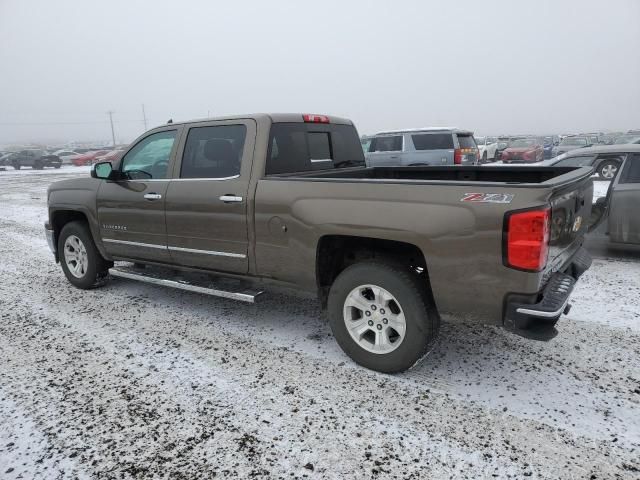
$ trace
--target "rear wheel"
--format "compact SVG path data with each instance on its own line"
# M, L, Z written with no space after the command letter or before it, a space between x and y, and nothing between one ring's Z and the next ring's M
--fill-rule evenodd
M13 168L16 170L20 170L21 166L19 162L15 161L12 164Z
M35 169L39 170L43 169L43 165L41 161L37 160L34 163L32 168Z
M618 163L614 161L606 161L602 162L598 168L598 175L603 179L607 180L611 180L615 177L619 167Z
M426 278L414 273L407 267L383 263L363 262L348 267L335 279L330 291L328 301L329 320L332 331L339 345L356 363L373 370L388 373L400 372L411 367L426 354L438 335L440 320L427 289Z
M58 239L58 250L62 269L70 283L81 289L88 289L100 286L105 283L108 271L108 265L97 249L88 227L84 222L75 221L67 224L63 227Z

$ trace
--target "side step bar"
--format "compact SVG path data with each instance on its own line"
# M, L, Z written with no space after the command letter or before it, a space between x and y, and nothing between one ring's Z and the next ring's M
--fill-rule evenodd
M213 280L211 276L205 274L186 272L180 272L162 267L148 266L141 268L137 268L130 264L114 266L108 271L112 277L116 277L144 282L150 284L174 288L182 290L242 301L255 304L257 298L264 291L248 289L241 289L241 291L232 291L241 286L239 281L221 278Z

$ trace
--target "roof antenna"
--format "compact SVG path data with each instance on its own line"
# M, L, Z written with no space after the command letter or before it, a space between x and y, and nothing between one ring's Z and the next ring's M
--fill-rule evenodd
M167 124L172 124L173 122L172 118L171 120L170 118L167 122Z

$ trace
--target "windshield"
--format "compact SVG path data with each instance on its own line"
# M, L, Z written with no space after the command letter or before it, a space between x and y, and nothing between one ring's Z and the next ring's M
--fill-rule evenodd
M582 137L567 137L560 142L560 145L575 146L583 146L587 145L587 141L586 138Z
M534 139L520 139L512 142L511 141L510 147L518 148L527 147L533 146L538 144L538 142Z

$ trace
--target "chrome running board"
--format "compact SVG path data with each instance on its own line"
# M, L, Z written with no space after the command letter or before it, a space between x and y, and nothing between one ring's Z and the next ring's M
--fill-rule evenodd
M234 279L220 278L195 272L183 272L161 267L149 266L140 268L130 264L114 266L109 270L110 276L139 281L151 284L219 297L251 303L255 303L257 297L261 295L264 291L248 288L242 288L242 282Z

